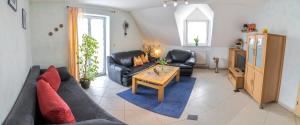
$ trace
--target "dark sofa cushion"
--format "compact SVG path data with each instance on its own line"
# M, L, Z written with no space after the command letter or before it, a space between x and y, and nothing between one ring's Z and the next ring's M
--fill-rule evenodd
M112 54L112 58L113 58L115 62L116 60L116 63L124 66L129 67L133 65L132 58L132 56L127 54L127 52L120 52L122 53L118 53Z
M172 51L171 52L171 57L173 62L185 63L185 61L191 57L191 52L183 50L174 50Z
M124 52L120 52L112 54L111 56L116 63L120 65L122 65L128 67L132 67L133 65L133 59L135 56L139 56L145 53L141 52L143 51L137 50L133 50L135 51Z
M144 65L136 67L133 67L132 66L131 71L128 75L128 76L132 76L138 73L139 72L144 70L150 67L155 65L155 63L151 62L147 63L144 64Z
M91 99L89 97L82 89L77 83L75 79L72 78L67 81L63 81L61 84L61 86L58 91L58 93L64 100L69 106L72 111L75 118L77 122L94 119L105 119L110 121L114 121L122 123L118 120L107 113L102 109Z
M109 121L104 119L91 119L93 120L88 120L75 123L65 124L63 125L126 125L123 123L113 121ZM48 124L51 125L62 125L60 124Z

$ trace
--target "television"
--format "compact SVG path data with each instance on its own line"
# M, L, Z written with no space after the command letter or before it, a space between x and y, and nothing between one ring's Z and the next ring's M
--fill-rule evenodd
M235 68L238 68L240 71L245 72L245 67L246 59L245 55L244 55L240 53L236 53L236 57Z

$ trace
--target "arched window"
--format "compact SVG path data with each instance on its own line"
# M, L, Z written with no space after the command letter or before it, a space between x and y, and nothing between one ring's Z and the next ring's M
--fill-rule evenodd
M179 8L178 9L175 13L178 28L179 34L181 38L181 45L184 46L196 46L196 44L195 39L199 40L197 46L211 46L212 31L213 23L213 12L210 7L206 4L194 4L192 5L186 6Z

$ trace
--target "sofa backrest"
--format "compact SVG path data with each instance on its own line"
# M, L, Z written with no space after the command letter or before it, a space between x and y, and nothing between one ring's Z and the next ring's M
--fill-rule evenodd
M124 52L120 52L112 54L111 56L116 63L127 67L132 67L133 65L133 59L136 55L137 56L144 54L144 52L140 50L134 50L132 51Z
M36 121L35 122L36 116L37 99L36 96L36 79L39 77L40 73L40 67L38 66L34 66L30 70L26 80L20 93L13 107L7 117L3 123L3 125L34 125Z
M191 57L192 53L190 51L182 50L173 50L171 51L170 52L170 56L173 62L176 62L183 63L188 59Z

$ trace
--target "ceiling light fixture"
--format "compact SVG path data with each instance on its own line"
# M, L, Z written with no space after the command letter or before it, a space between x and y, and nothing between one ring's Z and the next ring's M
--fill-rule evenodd
M167 7L166 1L165 3L164 1L163 7Z
M187 5L189 4L188 0L164 0L163 3L163 7L167 7L169 4L173 4L174 7L176 7L180 4L184 4Z
M173 3L174 7L176 7L178 3L177 4L177 0L173 0L175 1Z
M189 4L188 0L185 0L185 3L186 5Z

